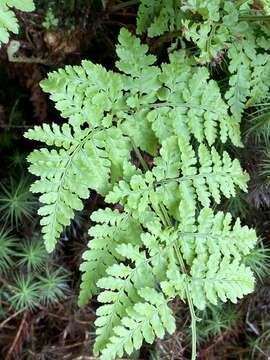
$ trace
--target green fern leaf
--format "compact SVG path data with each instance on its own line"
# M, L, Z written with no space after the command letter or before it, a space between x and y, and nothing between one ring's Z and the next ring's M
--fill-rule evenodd
M200 144L198 151L198 160L192 147L185 139L172 136L164 141L160 152L161 156L156 158L154 167L152 173L148 172L144 175L134 175L129 182L122 180L114 186L113 190L106 196L106 201L110 203L115 203L119 202L123 205L132 210L139 209L139 211L144 211L150 206L154 206L158 201L163 202L174 215L175 201L181 202L181 191L184 190L190 201L194 202L198 199L202 205L208 207L211 203L211 196L217 203L221 202L221 194L228 198L235 196L237 187L244 191L247 191L247 182L249 178L248 174L243 171L238 160L231 160L227 152L223 153L222 158L213 147L210 152L205 145ZM166 194L170 192L170 183L180 184L175 186L174 199L167 198Z
M181 11L181 6L178 1L172 0L167 1L161 0L156 1L146 0L142 0L138 11L137 22L137 33L140 34L147 32L148 36L153 37L161 35L166 32L174 31L180 28L182 16Z
M118 37L119 44L116 49L117 54L120 59L116 63L117 68L125 73L134 77L139 77L146 67L153 65L156 61L156 57L153 55L147 55L148 50L148 46L141 44L140 40L131 35L129 31L123 28L120 30L119 39Z
M89 189L95 189L101 193L105 194L109 188L110 162L102 148L104 145L92 132L84 132L82 134L78 132L74 134L75 139L70 144L71 138L67 143L64 134L52 136L50 132L46 142L50 144L71 145L69 149L62 148L58 151L54 149L50 151L46 149L36 150L27 158L30 163L29 171L33 174L40 177L31 187L31 191L35 193L41 193L40 202L46 205L40 208L39 213L42 217L41 223L46 247L49 252L53 251L58 238L62 231L62 227L70 224L70 220L74 217L74 210L82 210L83 206L81 199L86 199L89 195ZM44 138L44 127L38 128L37 126L34 130L30 130L25 136L31 138Z
M124 352L130 355L134 350L138 350L141 346L144 338L147 343L153 344L155 337L163 338L166 331L172 334L175 330L175 321L171 310L168 306L163 294L158 292L152 288L146 288L140 289L139 294L144 301L136 303L127 313L127 316L122 318L121 325L114 327L114 335L110 338L110 342L106 348L102 351L101 360L110 360L114 359L118 356L122 357Z
M91 227L88 234L94 238L88 244L89 249L83 253L83 257L84 261L81 265L80 269L83 273L82 278L79 302L81 306L86 304L93 295L97 293L97 289L96 284L99 279L105 276L108 267L118 262L121 258L116 250L116 246L120 243L128 242L132 244L138 244L140 241L140 236L141 228L127 213L119 213L108 208L104 210L98 210L92 215L91 219L98 223L102 223ZM113 236L114 242L110 241Z
M41 81L41 86L44 91L50 93L50 97L55 103L56 108L61 112L62 117L69 119L69 123L75 128L77 128L85 123L95 127L99 126L105 116L104 111L111 111L113 116L114 111L122 102L123 95L122 92L123 87L121 77L117 74L110 71L107 72L102 66L93 64L89 61L83 61L81 66L68 66L64 69L50 73L47 79Z
M191 295L196 306L201 310L205 308L207 302L217 305L219 297L225 303L228 299L234 303L235 303L245 295L251 293L254 289L255 280L251 270L247 267L237 261L230 262L229 258L224 258L222 262L218 265L213 256L209 258L208 266L203 269L201 262L194 261L192 272L192 277L190 287ZM196 271L200 268L199 272ZM204 273L205 269L207 273Z
M18 35L19 29L18 21L12 8L15 8L22 11L29 12L33 11L35 8L33 0L26 0L22 1L18 0L2 0L0 4L0 47L2 43L6 44L9 40L9 33L11 32Z
M247 191L248 174L242 169L238 160L231 157L219 144L229 142L241 147L240 124L242 112L258 96L263 96L267 86L267 72L262 85L253 76L247 87L245 76L255 69L259 75L267 68L268 58L260 49L267 46L263 39L262 28L257 42L253 35L256 24L250 25L239 19L235 3L223 2L183 1L179 12L179 4L173 1L153 3L145 0L139 9L154 9L155 13L149 16L151 35L174 29L181 23L188 25L181 36L191 39L199 50L197 59L187 50L173 51L166 64L156 65L156 57L150 54L147 47L125 29L121 30L117 47L117 73L85 60L80 66L70 66L50 74L42 84L67 122L61 126L55 124L36 127L25 134L27 138L45 143L47 147L32 152L29 157L30 171L38 177L30 190L41 194L40 201L44 204L39 211L47 251L52 251L63 227L69 224L75 213L83 208L83 201L93 189L118 211L107 208L94 212L91 217L90 239L81 264L82 279L79 303L83 306L96 294L101 305L97 311L95 355L104 360L122 356L140 348L143 341L152 343L156 337L164 338L166 332L172 333L176 327L168 304L177 295L188 304L191 312L193 333L196 320L193 305L202 310L206 305L228 300L235 302L254 289L254 276L244 260L256 245L256 234L237 220L232 224L232 216L211 210L212 206L221 203L222 199L234 196L238 190ZM222 90L203 63L227 48L228 52L230 78ZM238 33L237 42L233 52L232 39ZM237 79L238 71L242 72L243 80ZM249 11L249 3L242 8ZM224 31L224 37L220 37L219 31ZM250 34L244 34L248 27Z

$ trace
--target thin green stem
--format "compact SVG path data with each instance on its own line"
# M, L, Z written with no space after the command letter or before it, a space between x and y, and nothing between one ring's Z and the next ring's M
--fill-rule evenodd
M239 20L242 21L270 21L270 15L242 15L244 16L239 16Z
M238 0L236 4L236 5L238 8L245 4L248 0Z
M133 139L131 138L130 138L132 145L136 155L144 170L144 171L148 171L149 169L147 164L143 158Z
M197 336L196 323L198 318L196 316L193 301L190 294L188 283L185 280L185 290L187 298L189 308L191 317L192 340L192 353L191 360L196 360L197 346ZM177 246L175 244L174 246L174 250L176 254L182 272L186 274L186 270L183 258Z

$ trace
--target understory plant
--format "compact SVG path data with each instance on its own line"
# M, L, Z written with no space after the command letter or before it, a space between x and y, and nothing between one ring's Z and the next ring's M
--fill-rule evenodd
M29 12L33 11L35 8L33 0L1 0L0 5L0 49L2 43L6 44L9 40L10 33L18 34L19 28L18 20L14 11L14 9Z
M9 226L18 228L19 223L26 219L31 219L32 217L34 208L36 204L35 200L33 196L29 191L30 181L25 175L21 175L21 179L17 180L13 176L7 181L0 184L0 218L4 223L9 225Z
M97 311L95 353L103 360L112 360L140 349L144 340L150 344L176 329L175 318L171 308L172 301L177 297L188 304L191 317L192 339L192 359L196 359L196 311L220 304L229 300L234 303L254 290L255 278L247 260L251 253L258 254L256 233L230 214L218 210L223 200L235 197L238 191L246 192L249 175L227 148L242 147L240 124L244 112L265 99L269 89L270 66L269 41L270 32L265 20L265 8L255 9L252 1L156 1L142 0L138 12L137 33L147 32L149 37L165 36L171 40L167 59L157 59L142 42L123 27L118 37L116 71L112 71L86 60L79 66L69 66L51 73L40 85L48 93L66 122L61 125L55 123L36 126L25 133L26 138L44 143L45 147L33 151L28 158L31 173L39 178L31 186L32 193L41 193L39 214L47 252L53 252L64 226L69 226L76 212L83 210L83 202L94 191L104 197L107 206L94 212L91 216L90 240L81 265L82 277L79 305L84 305L96 294L100 306ZM223 62L226 69L226 79L215 79L211 70Z
M48 258L48 254L41 239L37 235L30 239L20 239L10 230L0 227L0 274L1 278L0 285L0 301L7 309L7 305L15 311L21 312L25 310L33 310L44 305L48 306L64 300L69 292L68 281L68 274L62 266L56 267Z

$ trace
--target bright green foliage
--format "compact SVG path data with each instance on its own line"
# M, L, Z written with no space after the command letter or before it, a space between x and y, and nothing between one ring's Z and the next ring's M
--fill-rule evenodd
M115 243L130 243L135 245L140 243L140 234L142 231L135 221L126 214L122 214L117 211L113 211L108 208L105 210L100 210L94 213L91 219L98 223L90 228L89 235L95 239L89 242L89 250L84 253L83 257L86 261L81 266L81 270L83 273L82 280L79 304L82 305L86 304L92 296L96 293L97 289L96 284L98 279L105 276L107 268L120 260L121 258L115 250ZM111 241L112 237L114 238L114 242Z
M179 29L181 25L182 16L181 11L181 6L179 1L175 0L160 0L156 1L148 0L141 0L141 4L139 8L137 20L137 33L141 34L147 31L148 37L153 37L161 35L166 32L173 31Z
M34 10L35 8L33 0L1 0L0 5L0 47L2 43L8 43L9 39L9 34L10 32L18 34L19 30L19 26L18 21L14 12L13 8L23 11L29 12Z
M228 299L235 302L253 289L254 281L251 270L242 263L242 255L249 253L256 243L256 236L254 231L240 225L239 220L234 226L230 225L231 217L222 213L215 214L208 208L204 208L197 218L194 216L190 222L179 223L177 227L172 227L162 230L162 225L156 213L150 210L150 204L154 209L156 201L154 190L151 196L142 196L140 202L135 204L127 202L125 206L127 210L126 216L132 212L140 225L147 230L140 234L140 244L136 245L122 243L122 245L114 244L116 253L122 259L107 268L107 275L99 280L96 284L103 290L98 297L99 302L104 304L97 311L98 319L96 320L97 336L94 352L102 351L101 359L112 359L116 356L122 356L123 350L129 353L140 346L142 337L151 344L154 339L154 335L161 337L167 329L170 333L174 328L174 320L169 314L165 299L169 300L178 294L185 300L186 296L184 289L187 284L194 303L199 309L203 309L207 303L217 304L218 299L224 301ZM174 245L181 250L191 268L187 274L181 273L177 257L173 249ZM161 311L165 311L168 324L164 322L154 305ZM117 225L111 224L111 233L118 231ZM98 211L105 218L109 209ZM89 256L89 267L93 263L90 249ZM147 287L147 293L157 294L146 298L145 292ZM162 290L155 290L159 283ZM125 266L127 260L130 265Z
M64 225L69 225L75 211L83 208L82 200L88 198L90 190L96 190L112 206L94 212L91 217L93 224L89 232L91 238L83 257L80 305L85 304L96 294L101 305L97 311L97 336L94 351L103 360L115 359L140 348L144 340L151 344L156 337L163 338L166 332L174 333L175 321L170 308L170 301L177 295L188 303L194 321L194 308L203 309L210 303L214 305L229 300L234 303L253 290L255 280L251 270L243 261L256 245L256 232L241 224L240 220L232 221L231 215L213 211L213 205L219 204L222 198L235 196L238 190L247 191L248 174L242 170L239 162L217 146L217 141L224 143L228 141L237 146L242 146L238 118L231 117L229 104L224 100L217 82L211 79L206 67L198 65L186 50L179 50L170 54L168 62L157 66L155 56L148 54L148 48L126 30L122 28L116 51L119 59L116 63L119 72L112 72L88 61L83 61L81 66L69 66L51 74L41 83L67 122L61 126L55 124L36 127L25 134L27 138L45 143L46 147L33 151L28 158L31 172L39 178L32 186L33 193L41 193L40 201L44 204L39 211L46 248L52 252ZM220 7L206 8L206 2L200 2L202 16L216 17ZM152 157L151 165L147 165L143 158L143 151ZM193 2L186 0L187 11L193 12ZM141 167L132 165L135 155ZM117 203L117 210L112 209Z
M102 148L104 142L97 137L95 133L89 130L76 133L69 149L62 148L58 151L54 149L49 151L46 149L36 150L27 158L32 164L29 171L42 178L32 185L31 189L34 193L39 192L43 193L40 199L46 205L39 210L39 214L43 216L42 222L46 249L51 252L54 248L56 240L59 236L62 230L62 225L69 225L71 217L74 217L74 210L82 210L83 206L81 199L88 198L89 194L88 188L90 187L98 191L103 194L109 186L108 180L109 176L109 161L105 156L107 155ZM35 130L35 137L39 134L43 135L45 131L41 128ZM59 136L55 133L55 145L60 141ZM61 146L66 146L67 143L61 142ZM27 136L31 138L31 132ZM62 128L63 134L65 130Z
M124 350L130 356L134 349L138 350L142 345L143 338L148 343L153 344L155 337L163 338L166 331L172 335L175 330L175 322L170 308L168 307L167 302L163 295L154 289L146 287L141 289L137 294L142 298L142 302L138 302L127 312L127 316L123 317L120 324L114 328L114 333L115 335L110 338L110 343L103 352L102 359L112 359L118 356L123 357Z
M212 61L218 64L227 53L229 62L228 69L230 73L229 84L230 87L225 95L233 115L236 119L240 119L243 111L246 106L259 101L265 97L268 92L269 87L270 67L270 54L267 53L269 46L266 39L270 34L269 29L262 23L245 20L245 17L241 17L241 12L245 15L252 14L251 1L247 1L241 6L237 5L237 2L223 1L219 2L213 1L216 10L213 14L205 12L203 21L196 22L191 20L187 20L182 23L185 27L184 33L186 38L194 42L198 47L200 51L198 58L200 62L208 62ZM192 12L201 14L202 9L193 5Z
M263 5L263 9L265 10L266 14L270 14L270 1L268 0L262 0L261 2Z
M197 1L187 0L180 3L173 1L156 1L142 0L138 11L137 30L139 34L147 31L148 36L153 37L170 31L180 38L184 38L194 43L199 50L195 54L196 60L203 64L212 62L214 66L219 65L224 59L228 57L229 87L225 95L235 120L239 120L245 107L261 100L267 95L269 89L270 65L269 43L267 39L270 34L269 27L260 21L250 21L248 16L259 16L264 14L263 9L267 14L269 10L269 1L262 1L264 7L261 12L254 12L253 1L235 1L213 0L209 1L201 0Z
M83 61L82 66L67 67L49 75L48 79L42 82L43 89L49 92L62 116L69 118L69 123L62 126L45 124L28 131L25 136L30 139L41 141L53 148L36 150L28 157L31 173L41 178L32 185L31 192L44 194L39 199L45 205L39 211L47 250L52 252L63 226L68 225L76 210L82 210L83 204L81 200L89 197L89 190L93 189L104 196L123 173L123 163L129 160L133 141L141 149L153 155L157 153L158 142L173 134L186 134L186 142L192 134L200 142L206 140L211 146L219 134L224 143L229 137L235 145L240 145L239 126L228 114L228 108L222 99L216 82L209 79L209 71L185 63L185 54L180 52L172 55L170 64L163 64L161 68L152 65L156 58L152 55L146 55L147 47L140 44L138 39L134 39L126 30L122 30L119 39L120 45L116 48L120 59L117 63L118 68L127 74L108 72L99 65L95 65L88 61Z

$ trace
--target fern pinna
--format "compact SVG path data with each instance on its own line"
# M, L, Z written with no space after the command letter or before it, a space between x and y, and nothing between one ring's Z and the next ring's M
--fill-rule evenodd
M7 44L9 40L9 32L13 33L18 34L19 28L18 21L14 12L12 8L14 8L23 11L29 12L34 10L35 8L33 0L1 0L0 5L0 49L1 47L1 43Z
M163 338L166 332L172 334L177 326L169 303L177 296L188 303L191 312L193 335L193 360L196 354L195 308L204 309L207 304L230 300L234 302L254 290L254 277L249 267L242 260L256 245L256 231L241 225L240 220L233 221L231 215L212 211L212 204L220 203L223 196L230 198L239 190L247 191L248 174L242 170L239 161L231 158L227 152L218 150L215 146L216 140L229 141L236 146L241 146L239 120L230 115L229 106L224 100L216 81L212 80L206 67L198 66L186 50L173 51L168 62L159 66L155 65L156 57L147 53L149 48L123 28L119 34L117 72L109 71L89 61L83 61L81 66L70 66L50 74L42 83L43 90L49 93L67 123L38 126L26 133L27 138L43 142L48 146L32 152L29 157L31 173L39 177L32 186L32 192L41 194L40 201L44 204L39 211L46 247L49 252L53 251L63 227L70 224L75 212L83 208L83 199L88 198L92 189L103 195L108 206L93 213L91 219L95 224L90 229L89 246L83 256L81 289L79 303L84 305L96 294L101 305L97 311L95 352L103 360L114 359L141 347L143 340L151 344L156 337ZM143 152L152 156L151 166L144 161ZM134 166L134 155L141 165Z

